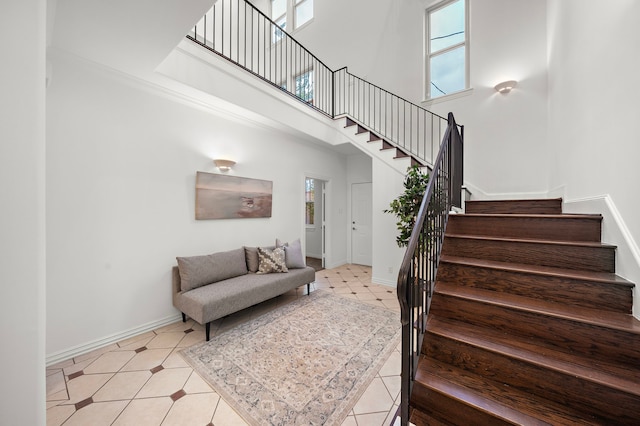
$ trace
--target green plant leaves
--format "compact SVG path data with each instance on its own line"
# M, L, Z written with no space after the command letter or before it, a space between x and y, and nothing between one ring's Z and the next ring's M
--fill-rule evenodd
M419 166L413 166L408 169L404 182L405 191L390 203L390 208L383 211L386 213L391 213L397 216L397 220L396 224L399 232L396 241L399 247L406 247L409 241L415 222L416 217L419 211L429 180L429 173L423 173Z

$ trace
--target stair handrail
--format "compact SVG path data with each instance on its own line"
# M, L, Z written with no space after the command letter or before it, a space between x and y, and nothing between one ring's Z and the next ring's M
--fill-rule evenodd
M447 125L447 119L348 72L346 66L334 71L256 7L245 0L218 0L186 38L239 66L282 91L305 103L310 107L332 118L348 116L426 166L432 166L434 154L437 153ZM305 77L314 81L305 87ZM307 75L312 70L311 78Z
M448 113L448 125L438 155L430 176L399 272L397 284L397 295L401 310L402 336L401 397L398 412L402 425L408 425L410 397L417 368L427 321L428 314L447 222L452 207L462 208L463 135L455 121L453 114Z

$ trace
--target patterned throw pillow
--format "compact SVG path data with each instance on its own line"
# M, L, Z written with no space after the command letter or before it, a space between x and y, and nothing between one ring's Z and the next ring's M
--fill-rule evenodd
M264 248L258 247L259 267L257 273L258 274L289 272L285 261L285 253L284 248L280 247L271 250Z

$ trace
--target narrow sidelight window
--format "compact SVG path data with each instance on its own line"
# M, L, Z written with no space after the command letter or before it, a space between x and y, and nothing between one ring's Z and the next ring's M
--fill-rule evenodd
M311 178L305 178L305 224L312 227L315 223L315 180Z

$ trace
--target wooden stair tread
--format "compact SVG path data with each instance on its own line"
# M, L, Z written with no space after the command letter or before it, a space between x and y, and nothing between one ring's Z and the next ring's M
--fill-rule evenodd
M562 198L528 198L530 199L525 199L503 200L470 200L476 203L502 203L506 204L513 203L518 203L531 202L535 203L540 202L551 202L562 201Z
M520 425L573 425L598 424L596 419L549 400L545 400L536 396L493 381L489 379L484 379L472 373L427 357L421 356L416 377L416 383L424 387L430 388L470 405L481 411L490 413L507 422Z
M432 316L429 320L427 328L429 333L438 334L447 338L466 343L528 363L603 385L614 389L640 397L640 387L638 383L640 379L640 372L631 373L628 369L589 358L584 358L549 348L542 348L538 345L522 340L515 339L511 336L489 329L471 324L443 319Z
M447 225L447 233L452 234L465 234L489 237L494 237L526 239L601 242L602 216L598 215L544 214L458 214L450 216Z
M540 299L536 299L505 293L500 293L488 290L459 286L447 283L437 282L435 288L435 293L445 294L450 296L480 301L484 303L498 305L510 309L516 309L588 324L600 327L605 327L640 335L640 321L635 319L632 315L583 307L560 305Z
M345 128L347 128L356 125L357 123L353 120L348 117L345 117L346 121L346 123Z
M603 216L599 214L575 214L571 213L551 214L539 214L517 213L512 214L504 213L463 213L456 216L471 217L477 217L481 218L485 217L506 218L542 218L549 219L547 218L558 219L571 218L575 219L602 220Z
M351 127L356 126L356 130L355 135L361 135L367 133L369 134L369 138L366 143L381 142L382 146L380 151L395 149L396 153L393 159L400 159L409 158L412 166L428 167L424 163L411 154L408 153L395 143L389 142L373 131L366 126L361 124L348 116L342 116L341 118L345 118L346 122L344 127L345 129Z
M558 214L562 213L562 198L556 198L554 199L533 199L511 200L470 200L465 203L465 211L469 212L502 213L510 214L519 213L532 213L534 212L544 214Z
M415 426L449 426L453 424L439 419L435 418L419 410L414 409L410 416L410 425Z
M596 242L582 241L547 240L515 238L495 237L491 237L463 234L452 234L446 233L446 237L464 239L483 241L488 241L511 242L517 243L519 242L531 244L541 244L563 246L593 247L598 248L616 248L616 246L608 244Z
M544 275L556 277L615 284L631 288L635 287L634 283L630 282L614 273L569 269L562 268L504 262L475 258L461 257L443 254L440 259L440 263L445 262L485 268L496 269L540 275Z

